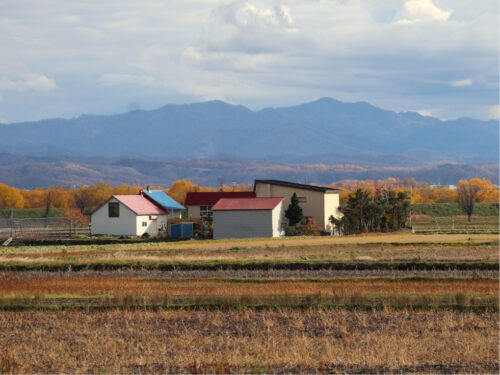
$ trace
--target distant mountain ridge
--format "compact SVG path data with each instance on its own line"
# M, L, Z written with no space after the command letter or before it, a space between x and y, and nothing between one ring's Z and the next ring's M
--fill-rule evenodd
M402 178L411 177L418 181L448 184L455 184L461 179L469 179L475 177L486 178L494 182L499 179L498 164L479 166L454 163L430 164L422 166L403 167L385 166L378 161L366 163L367 156L353 157L349 164L347 158L339 163L323 164L325 163L308 164L259 162L230 156L211 159L162 159L142 157L80 157L68 155L36 156L0 153L0 182L20 188L31 189L39 187L46 188L52 185L65 186L77 186L94 184L105 181L113 185L130 184L170 186L175 180L186 179L205 186L217 186L222 181L229 185L234 182L248 184L259 178L266 179L279 179L304 183L328 184L346 179L371 180L386 179L390 177ZM387 154L389 166L394 158Z
M345 103L329 98L323 98L316 101L300 105L281 108L268 108L256 112L239 105L232 105L219 101L180 105L167 105L155 110L139 111L107 116L85 115L72 119L54 119L5 125L0 125L0 147L3 152L37 155L50 155L67 153L84 156L143 156L165 158L210 158L219 154L227 154L246 158L259 159L285 155L306 159L316 155L338 154L347 155L367 153L380 154L398 154L427 162L452 161L471 163L498 162L499 120L483 121L466 118L448 121L422 116L414 112L397 113L375 107L365 102Z

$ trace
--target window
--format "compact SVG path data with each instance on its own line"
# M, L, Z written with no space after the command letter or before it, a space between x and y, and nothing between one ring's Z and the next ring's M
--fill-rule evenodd
M201 206L200 207L200 218L204 219L205 220L212 221L213 215L212 206L210 205L203 205Z
M111 217L119 217L119 203L117 202L109 202L108 205L108 216Z
M299 203L307 203L307 197L305 196L299 196L298 199Z
M147 227L147 222L145 221L142 222L142 227Z

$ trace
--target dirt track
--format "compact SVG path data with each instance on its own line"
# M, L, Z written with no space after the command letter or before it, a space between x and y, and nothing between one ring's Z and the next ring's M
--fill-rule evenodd
M212 241L184 241L180 243L162 244L161 247L176 249L191 249L202 248L208 250L220 250L238 247L263 248L272 248L294 246L334 245L355 244L378 243L421 243L444 242L455 242L471 240L472 241L495 241L499 239L498 235L492 234L458 234L454 235L446 234L427 235L406 233L402 234L379 234L339 237L294 237L270 239L239 239Z

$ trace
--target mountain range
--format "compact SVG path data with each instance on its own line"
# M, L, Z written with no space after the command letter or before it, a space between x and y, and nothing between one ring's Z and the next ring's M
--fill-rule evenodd
M420 181L455 184L459 179L477 177L498 181L499 120L483 121L467 118L446 121L412 112L397 113L381 109L364 102L346 104L327 97L313 102L285 108L269 108L258 111L218 101L181 105L167 105L155 110L136 111L108 116L85 115L72 119L56 119L0 125L0 181L21 188L46 187L50 185L80 185L106 181L112 184L154 184L167 186L177 179L189 179L200 184L214 186L221 182L251 183L254 178L277 178L300 182L327 184L344 179L383 179L389 177L412 177Z
M242 106L215 101L183 105L167 105L155 110L145 110L105 116L85 115L72 119L51 119L34 122L0 125L0 147L3 152L36 155L70 154L84 156L143 156L165 158L209 158L222 154L258 160L268 160L277 157L313 162L324 155L385 154L399 155L403 158L428 162L447 161L474 163L498 162L499 120L482 121L468 118L445 121L411 112L397 113L375 107L365 102L345 103L329 98L323 98L313 102L285 108L270 108L254 111Z

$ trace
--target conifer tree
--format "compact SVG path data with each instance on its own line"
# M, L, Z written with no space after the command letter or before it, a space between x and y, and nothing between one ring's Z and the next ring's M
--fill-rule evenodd
M302 209L299 204L299 201L295 192L294 193L291 199L291 203L290 204L285 212L285 215L289 222L289 226L294 226L299 223L303 218L303 214Z

